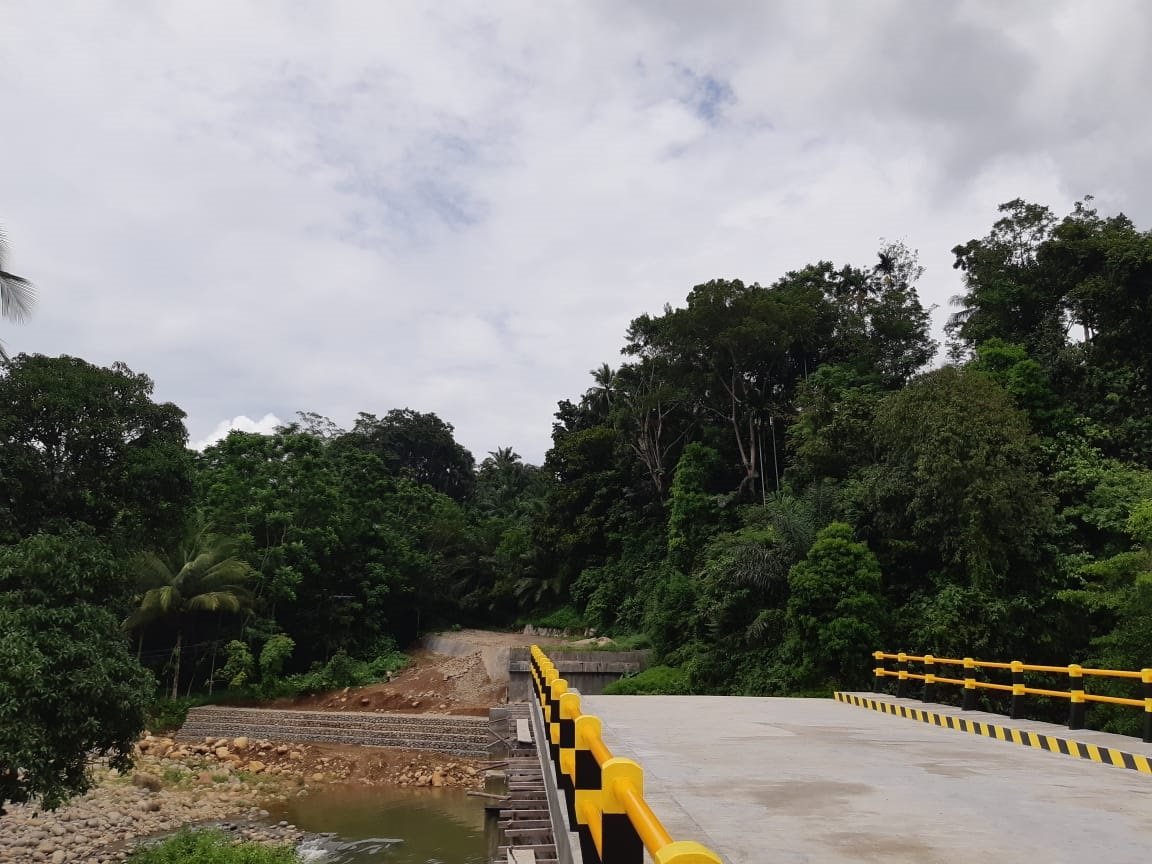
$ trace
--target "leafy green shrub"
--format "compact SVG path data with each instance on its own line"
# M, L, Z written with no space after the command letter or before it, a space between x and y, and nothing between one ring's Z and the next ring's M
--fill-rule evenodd
M545 616L536 618L534 622L535 627L542 628L569 631L583 631L586 625L582 616L576 609L569 606L554 611Z
M174 731L183 725L188 711L192 708L205 705L241 704L251 702L255 697L250 689L237 689L235 690L219 690L212 694L203 693L187 697L181 697L173 700L162 694L157 696L148 706L145 713L147 730L155 732Z
M271 682L280 678L285 664L295 647L295 641L284 634L277 634L270 637L264 645L260 653L259 662L262 682Z
M685 695L690 693L688 675L684 669L666 666L653 666L634 675L622 678L606 686L603 691L605 695Z
M127 860L132 864L296 864L297 858L294 850L288 847L277 847L265 846L255 843L234 843L232 838L223 832L216 830L193 830L185 828L170 838L133 853Z
M172 699L162 697L154 700L147 708L145 714L146 728L154 733L178 730L184 723L189 709L199 703L197 699L185 698Z
M409 659L399 652L375 658L371 663L352 658L345 651L339 651L323 666L316 664L308 672L290 676L277 684L276 691L279 696L292 696L330 691L350 687L363 686L386 676L387 672L403 667Z
M378 655L367 664L373 681L386 678L388 674L397 672L407 667L411 663L411 659L405 654L397 650Z
M250 682L254 674L255 662L252 653L247 644L239 640L232 640L224 647L227 659L224 665L216 674L216 680L227 682L229 687L238 688L243 687Z
M635 651L651 649L653 644L650 636L645 633L629 633L625 634L617 635L612 636L614 646L607 646L604 650L625 651Z

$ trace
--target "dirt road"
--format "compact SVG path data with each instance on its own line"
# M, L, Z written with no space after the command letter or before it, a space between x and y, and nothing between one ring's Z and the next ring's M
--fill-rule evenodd
M410 653L414 663L388 681L339 692L299 698L279 700L267 707L312 709L486 716L490 708L507 700L509 649L534 644L559 644L563 639L513 633L477 630L461 630L428 635L422 641L421 646Z

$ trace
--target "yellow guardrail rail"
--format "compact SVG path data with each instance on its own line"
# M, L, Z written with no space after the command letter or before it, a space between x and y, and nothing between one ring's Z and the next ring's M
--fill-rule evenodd
M949 658L877 651L872 656L878 662L874 670L879 690L885 678L896 678L896 697L905 697L908 681L923 682L922 700L931 703L935 685L955 685L963 688L962 709L975 710L977 693L981 690L1006 692L1011 695L1010 717L1017 720L1022 712L1024 696L1036 696L1069 700L1070 706L1068 725L1071 730L1083 728L1087 703L1100 703L1142 708L1144 712L1143 741L1152 743L1152 668L1137 670L1098 669L1072 664L1065 666L1030 664L1019 661L985 661L972 658ZM1085 678L1125 679L1142 682L1142 698L1127 698L1085 692L1084 682ZM1028 686L1024 677L1028 672L1067 676L1070 687L1067 691ZM997 670L1011 672L1012 684L1004 684L977 680L977 670ZM937 674L938 667L961 667L963 678ZM909 664L923 665L923 673L909 672ZM893 670L884 668L885 661L896 661L898 669Z
M582 712L579 693L570 690L547 655L537 646L531 646L529 664L535 695L543 715L548 737L548 754L555 766L557 779L566 794L569 820L580 837L582 857L589 864L642 864L645 848L656 864L724 864L718 855L695 841L674 841L645 800L643 770L635 761L614 756L603 740L601 719Z

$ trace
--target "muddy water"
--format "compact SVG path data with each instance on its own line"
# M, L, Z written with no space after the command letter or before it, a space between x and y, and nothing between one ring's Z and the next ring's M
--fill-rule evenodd
M300 849L300 859L321 864L486 864L486 846L483 832L485 799L465 796L465 790L377 788L358 785L332 785L311 790L310 795L269 806L270 818L274 821L285 820L306 831L333 835L308 842Z

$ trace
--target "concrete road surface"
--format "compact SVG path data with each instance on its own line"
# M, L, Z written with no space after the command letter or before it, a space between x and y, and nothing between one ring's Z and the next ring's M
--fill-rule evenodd
M585 696L582 710L602 716L605 741L615 755L636 759L645 769L646 797L675 839L695 839L716 850L729 864L839 864L844 861L883 864L973 864L1015 862L1039 864L1144 864L1152 859L1152 776L936 727L827 700L720 697Z

